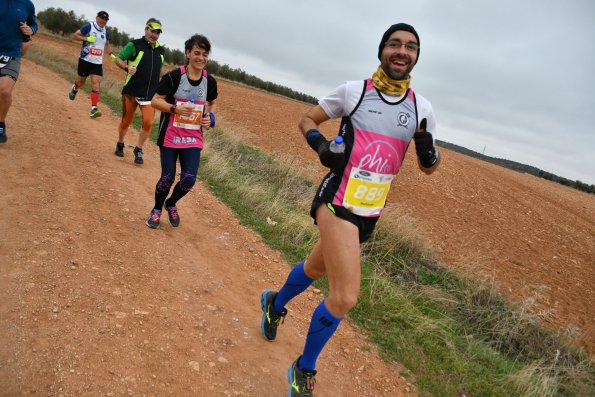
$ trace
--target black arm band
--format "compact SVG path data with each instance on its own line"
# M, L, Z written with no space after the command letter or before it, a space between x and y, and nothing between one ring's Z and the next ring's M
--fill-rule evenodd
M306 132L306 139L309 145L317 154L320 146L326 142L326 138L316 129L311 129Z

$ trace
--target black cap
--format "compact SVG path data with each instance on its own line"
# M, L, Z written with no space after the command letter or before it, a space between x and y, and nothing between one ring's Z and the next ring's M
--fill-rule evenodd
M99 11L96 16L102 19L109 20L109 14L105 11Z
M378 56L379 61L381 58L382 51L386 43L391 35L396 31L406 31L412 33L416 37L418 46L417 57L419 60L420 47L419 49L420 44L420 40L418 35L414 27L408 24L404 23L397 23L389 27L383 35L379 45Z

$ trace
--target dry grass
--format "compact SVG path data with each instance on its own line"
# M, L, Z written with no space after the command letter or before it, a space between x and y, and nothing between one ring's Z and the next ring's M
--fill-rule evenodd
M551 367L546 365L541 361L532 363L524 367L519 371L509 376L506 380L511 383L519 396L526 397L553 397L558 394L559 386L559 379L554 375Z

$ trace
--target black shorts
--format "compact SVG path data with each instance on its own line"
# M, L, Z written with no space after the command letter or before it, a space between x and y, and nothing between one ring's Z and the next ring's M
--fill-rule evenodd
M16 57L0 56L0 77L7 76L11 78L16 82L20 73L20 69L21 59Z
M102 64L95 64L84 60L79 57L79 61L77 71L78 75L82 77L86 77L90 75L94 75L103 76Z
M319 206L323 205L327 207L329 211L333 212L334 215L353 224L358 228L359 234L359 240L360 244L368 240L374 230L379 217L364 217L354 214L343 207L315 199L314 199L311 206L310 214L316 225L316 211Z

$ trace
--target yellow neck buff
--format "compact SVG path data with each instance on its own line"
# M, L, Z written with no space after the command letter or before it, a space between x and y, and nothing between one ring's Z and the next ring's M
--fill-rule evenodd
M402 96L408 88L411 80L410 76L404 80L394 80L387 76L383 69L379 66L374 74L373 73L372 79L374 87L383 93L393 96Z

